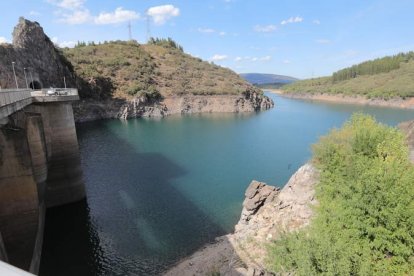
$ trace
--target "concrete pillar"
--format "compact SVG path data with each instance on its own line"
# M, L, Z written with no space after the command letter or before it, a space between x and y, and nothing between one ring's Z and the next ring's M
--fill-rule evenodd
M29 147L32 164L32 169L34 178L37 184L38 197L39 203L39 212L37 234L33 250L32 251L33 253L29 271L35 274L38 274L40 264L43 241L45 210L45 203L46 181L48 173L47 156L46 144L42 119L41 115L36 113L25 113L26 117L26 123L27 139Z
M0 231L0 261L8 262L7 252L5 247L1 233Z
M42 119L40 114L34 113L26 113L26 127L28 144L29 144L33 172L35 180L38 185L39 202L43 202L45 193L47 174L48 176L47 152L46 143Z
M26 270L30 267L38 229L39 211L39 206L37 186L32 169L31 157L25 129L19 128L12 128L2 127L0 131L0 230L3 238L4 246L7 251L8 259L11 264Z
M80 200L85 197L85 189L82 177L79 150L71 102L51 102L47 103L36 103L31 105L26 109L33 112L38 113L42 116L48 162L48 173L46 189L46 207L58 206Z

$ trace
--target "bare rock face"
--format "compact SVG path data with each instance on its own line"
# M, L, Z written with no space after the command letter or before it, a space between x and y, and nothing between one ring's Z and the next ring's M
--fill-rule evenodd
M243 208L239 222L236 226L236 231L242 229L244 226L249 224L249 222L253 215L255 215L265 203L267 200L272 201L279 191L279 189L275 187L266 185L265 183L253 180L247 189L245 193L245 199L243 203Z
M64 87L64 83L63 78L65 77L67 86L75 87L75 77L73 73L72 65L63 57L43 30L39 23L27 20L21 17L13 32L13 44L0 44L0 85L2 89L11 88L16 88L15 80L13 74L12 61L14 65L19 88L26 88L26 79L28 87L32 86L36 88L55 87Z
M216 113L227 113L252 112L271 108L275 105L272 100L262 95L248 96L242 95L187 95L183 96L173 96L164 98L160 101L150 101L144 97L136 98L131 100L115 99L104 101L96 101L91 100L83 101L74 104L75 122L82 122L100 119L119 118L125 119L139 117L162 117L174 114Z
M295 231L308 225L313 215L312 206L317 204L315 197L315 186L319 178L317 170L310 164L304 164L292 177L282 190L258 181L252 181L246 191L242 214L234 233L217 238L216 243L209 245L198 251L169 270L165 275L229 275L264 276L273 274L266 271L266 265L267 245L279 238L281 233Z
M293 176L280 192L277 188L255 181L251 183L246 192L246 198L243 204L244 208L240 219L231 238L241 259L245 262L247 266L259 271L265 271L266 244L280 237L281 233L295 231L309 224L313 213L311 206L316 204L314 188L318 178L317 170L310 164L304 164Z

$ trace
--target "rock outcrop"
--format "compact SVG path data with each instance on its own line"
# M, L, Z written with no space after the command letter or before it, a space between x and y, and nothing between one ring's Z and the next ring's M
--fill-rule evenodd
M197 95L173 96L167 97L159 101L149 101L144 97L136 98L132 100L113 99L104 101L88 100L74 104L75 121L79 122L83 122L101 119L118 118L126 119L140 117L162 117L174 114L214 113L222 113L229 112L233 113L244 112L251 112L270 109L274 106L273 101L268 97L255 93L243 95L211 95L207 96Z
M39 89L45 87L64 87L64 76L67 86L75 87L75 78L73 74L72 66L61 54L54 46L53 42L49 38L44 32L42 27L36 22L32 22L21 17L13 32L13 40L12 44L4 44L0 45L0 85L2 89L12 88L16 88L16 84L14 78L12 62L14 62L14 67L19 88L33 87Z
M281 233L295 231L309 224L313 213L312 206L317 203L314 196L315 188L318 178L318 171L310 164L305 164L293 175L283 189L279 189L254 180L246 190L241 217L235 228L235 233L217 238L215 243L205 247L167 271L165 275L207 275L216 273L222 275L271 275L266 269L266 246L272 241L279 238Z

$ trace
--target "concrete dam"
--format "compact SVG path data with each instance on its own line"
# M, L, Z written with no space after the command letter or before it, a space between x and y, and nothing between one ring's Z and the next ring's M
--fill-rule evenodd
M42 90L22 89L6 90L2 89L0 93L0 221L0 260L27 271L37 274L39 268L43 237L43 232L46 208L66 204L80 200L85 197L85 189L82 177L78 144L72 107L72 102L80 99L76 89L66 89Z

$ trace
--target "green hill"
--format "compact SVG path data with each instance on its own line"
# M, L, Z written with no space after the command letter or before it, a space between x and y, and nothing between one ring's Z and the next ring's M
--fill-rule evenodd
M175 95L192 94L210 95L215 94L240 94L254 91L258 93L263 93L248 83L231 70L224 68L191 56L183 52L182 47L170 39L151 39L149 44L143 45L133 41L127 42L122 41L106 42L102 44L87 43L78 43L78 47L62 49L63 54L71 63L78 78L78 85L81 97L86 98L103 99L111 97L120 98L130 98L144 94L153 98Z
M381 98L385 99L399 97L405 98L414 96L414 52L408 52L399 54L361 63L357 65L337 71L331 76L311 79L300 81L284 86L283 90L288 93L308 93L312 94L319 93L353 95L362 95L368 98Z

